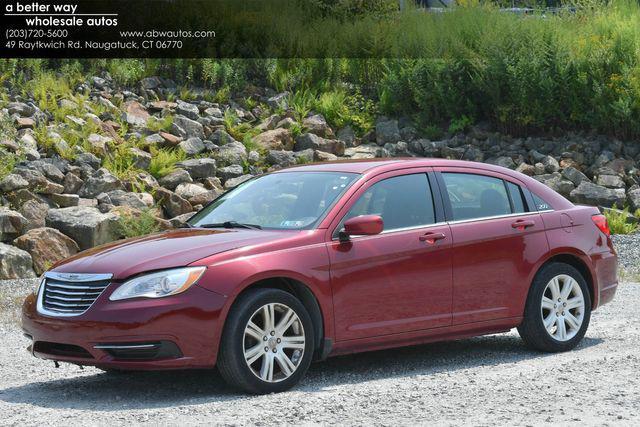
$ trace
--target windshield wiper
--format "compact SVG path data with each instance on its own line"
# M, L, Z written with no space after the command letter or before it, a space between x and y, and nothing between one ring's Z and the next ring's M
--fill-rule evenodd
M227 221L223 223L206 224L194 226L200 228L228 228L230 229L235 228L239 228L256 230L260 230L263 228L259 225L241 223L234 221Z

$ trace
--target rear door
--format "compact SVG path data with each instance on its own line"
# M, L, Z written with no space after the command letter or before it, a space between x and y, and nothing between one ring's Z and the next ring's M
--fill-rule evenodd
M461 168L437 168L439 182L449 225L452 233L453 269L453 325L521 316L523 306L530 284L530 278L534 265L549 251L543 222L535 207L528 204L522 183L506 175L477 169Z

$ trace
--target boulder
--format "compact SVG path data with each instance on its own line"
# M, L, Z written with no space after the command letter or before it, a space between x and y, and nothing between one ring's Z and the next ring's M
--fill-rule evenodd
M182 227L193 215L193 213L185 213L187 214L180 215L169 220L172 226L176 228Z
M351 126L346 126L338 131L337 138L345 143L347 147L353 147L357 145L357 140L355 132Z
M0 241L5 242L11 241L22 234L27 226L28 222L26 218L18 212L5 208L0 208Z
M119 189L122 189L122 185L121 181L105 168L101 168L92 176L87 180L85 182L79 192L80 197L87 198L92 198L103 192L107 192Z
M340 156L344 155L345 151L345 144L343 141L326 139L311 133L305 133L296 138L295 151L302 151L308 149L317 150L334 154Z
M144 210L152 206L153 206L153 198L149 194L145 193L128 192L121 190L116 190L106 193L111 204L115 206L125 206L140 210Z
M160 142L161 144L166 146L173 147L177 146L182 140L182 138L180 137L167 132L159 132L158 136L159 135L162 139L162 142Z
M216 163L215 159L209 158L202 158L198 159L190 159L177 163L176 167L186 170L190 176L194 179L201 179L209 177L215 176L216 172Z
M73 173L69 172L65 176L63 183L64 188L63 189L64 193L71 194L75 194L79 192L85 182L79 177Z
M582 181L579 186L570 192L570 199L575 202L590 205L603 206L607 207L620 206L624 204L626 197L624 189L611 189L586 181Z
M244 171L242 166L238 165L231 165L218 169L217 174L222 180L226 180L239 177L239 176L243 175Z
M62 183L64 179L64 174L58 167L51 163L43 160L36 160L25 163L26 168L38 171L44 175L47 179L56 183Z
M193 206L202 205L206 205L211 202L215 199L222 194L223 190L219 189L212 189L208 190L204 190L206 191L193 196L189 201Z
M45 226L45 220L47 213L49 209L49 205L41 201L37 200L26 200L20 208L20 212L24 218L28 221L24 231L27 231L34 228L39 228Z
M556 172L556 173L541 175L534 176L534 180L535 179L542 183L546 185L555 191L566 197L569 197L570 193L574 190L575 186L571 181L564 179L560 173Z
M152 158L151 154L138 148L133 147L129 150L132 156L135 168L143 170L147 170L150 166Z
M176 115L173 120L172 131L171 133L178 136L182 138L187 138L196 137L202 139L205 137L203 124L182 115Z
M0 181L0 191L7 193L17 190L27 188L29 187L29 182L24 178L20 175L16 174L10 174Z
M29 231L14 241L14 245L30 254L36 274L41 275L46 271L54 264L79 252L79 248L75 241L56 230L52 228L38 228Z
M565 167L562 172L562 176L567 179L574 183L577 187L581 182L586 181L590 181L588 177L583 173L574 167Z
M288 129L279 128L274 130L269 130L258 135L253 138L253 142L255 143L265 150L287 150L289 151L293 149L294 142L291 133Z
M314 152L313 159L314 161L319 162L335 161L339 159L337 156L331 153L327 153L322 151L316 150Z
M267 99L267 105L273 109L280 109L280 108L284 110L288 109L289 92L282 92Z
M163 207L169 218L177 217L177 216L189 213L193 211L191 204L186 200L173 192L160 187L156 192L156 197L160 202L161 206Z
M371 159L384 156L384 149L376 145L372 144L366 144L365 145L361 145L352 148L346 149L344 155L352 159Z
M291 166L296 164L296 158L293 152L289 151L284 151L272 150L267 153L266 161L269 165L273 165L281 167L286 167Z
M62 207L69 207L78 206L80 197L75 194L54 194L49 197L57 206Z
M325 118L321 115L317 114L318 115L313 115L304 119L302 124L309 132L317 135L322 137L331 138L334 136L334 133L330 126L327 123Z
M599 175L596 180L596 184L604 187L616 189L617 188L625 188L625 184L623 180L619 176L615 175Z
M130 101L125 104L124 111L122 115L122 119L132 126L137 127L145 127L150 116L145 107L136 101Z
M83 166L86 165L92 169L96 169L100 168L102 162L100 158L91 153L86 153L86 152L78 155L76 158L74 163L79 166Z
M55 228L70 237L78 243L79 248L83 250L87 249L116 240L118 237L117 227L118 221L118 215L111 213L101 213L97 208L91 207L80 206L49 210L46 219L46 223L47 227Z
M511 157L504 156L500 156L500 157L489 159L488 158L487 163L503 167L510 169L514 169L516 168L516 164L515 163Z
M627 193L627 202L632 212L636 212L640 207L640 188L636 188L631 190Z
M385 121L377 122L375 131L376 135L376 142L379 146L383 146L388 143L394 143L398 142L401 138L400 132L397 120L389 120Z
M191 203L193 203L192 199L197 196L208 192L206 189L200 185L191 183L184 183L177 186L175 193L179 196L187 200Z
M227 190L232 189L236 187L244 182L253 178L253 175L242 175L242 176L230 179L226 181L225 180L224 188Z
M248 154L245 146L241 142L233 141L221 146L215 154L215 158L220 164L225 165L242 164L247 158Z
M176 113L184 116L192 120L199 120L199 110L197 106L189 103L178 100L176 107Z
M201 138L197 137L191 137L179 143L178 146L187 156L194 156L204 151L205 151L206 147Z
M177 186L183 183L189 183L193 181L190 175L186 170L182 169L176 169L165 176L159 179L158 184L170 190L174 190Z
M32 263L32 259L29 253L16 247L2 243L0 243L0 280L28 278L35 278L36 276L33 270Z

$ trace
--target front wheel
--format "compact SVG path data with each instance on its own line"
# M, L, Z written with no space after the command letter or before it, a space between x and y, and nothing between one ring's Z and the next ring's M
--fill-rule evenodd
M582 275L572 266L562 263L552 263L542 268L538 273L535 278L526 303L523 322L518 328L519 333L526 345L534 349L547 352L559 352L573 349L583 338L589 325L591 310L590 296L586 282Z
M221 343L218 367L224 379L231 385L247 392L259 394L284 391L297 384L306 372L311 362L315 343L311 318L302 303L291 294L277 289L256 289L248 292L240 297L231 309L226 322Z

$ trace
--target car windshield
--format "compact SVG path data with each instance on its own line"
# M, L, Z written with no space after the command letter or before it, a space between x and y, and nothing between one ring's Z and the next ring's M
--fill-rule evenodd
M351 173L323 172L283 172L263 176L244 183L235 189L223 195L204 208L188 221L190 227L233 227L301 230L312 228L322 217L326 211L346 190L356 179L359 175Z

